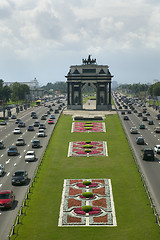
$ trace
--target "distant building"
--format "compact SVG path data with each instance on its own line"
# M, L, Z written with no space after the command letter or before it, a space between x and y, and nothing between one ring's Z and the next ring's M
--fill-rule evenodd
M29 81L31 82L19 82L17 83L24 84L28 85L30 89L38 89L39 87L39 83L37 79L35 77L34 80ZM4 85L10 86L15 82L4 82Z

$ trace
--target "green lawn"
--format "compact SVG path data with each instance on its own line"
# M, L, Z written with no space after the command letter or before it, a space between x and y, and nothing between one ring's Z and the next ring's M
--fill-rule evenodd
M95 240L100 240L104 239L109 240L155 240L160 239L160 230L157 224L155 224L155 218L150 207L148 199L144 189L136 166L126 138L117 115L113 115L107 116L105 121L107 130L107 133L71 133L71 126L72 120L71 116L66 116L62 115L51 139L35 182L25 208L25 216L21 217L21 222L15 230L19 233L10 239L23 240L80 240L84 239ZM111 178L117 221L118 227L57 227L64 179L68 178ZM81 140L92 140L107 141L109 157L73 157L67 158L68 147L69 141L78 141Z

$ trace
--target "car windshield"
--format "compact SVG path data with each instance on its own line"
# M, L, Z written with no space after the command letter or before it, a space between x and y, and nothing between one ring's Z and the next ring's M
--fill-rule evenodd
M4 193L2 194L1 192L0 197L0 199L9 199L10 197L10 193Z
M33 153L29 153L31 152L27 153L27 155L33 155Z
M3 166L0 165L0 170L3 169Z
M12 150L16 150L16 148L15 147L11 147L8 149Z
M22 172L16 172L15 171L14 176L23 176L24 174L23 170Z
M23 141L23 139L17 139L17 141Z

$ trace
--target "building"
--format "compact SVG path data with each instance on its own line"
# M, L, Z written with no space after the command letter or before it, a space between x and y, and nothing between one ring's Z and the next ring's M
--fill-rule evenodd
M24 84L28 85L30 89L38 89L39 87L39 83L37 79L35 77L34 80L29 81L31 82L19 82L17 83ZM4 82L4 85L10 86L15 82Z

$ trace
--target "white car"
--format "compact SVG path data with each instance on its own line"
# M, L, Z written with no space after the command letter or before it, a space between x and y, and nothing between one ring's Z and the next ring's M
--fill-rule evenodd
M15 128L13 132L15 134L21 134L22 133L20 128Z
M5 169L3 165L1 163L0 165L0 176L3 176Z
M36 158L35 151L27 151L27 152L25 156L25 160L26 162L30 161L34 161Z
M138 129L136 127L132 127L130 130L130 133L133 134L137 134L138 133Z
M160 154L160 145L155 145L154 150L157 154Z
M38 137L45 137L46 135L45 130L43 129L39 129L39 132L37 134Z

